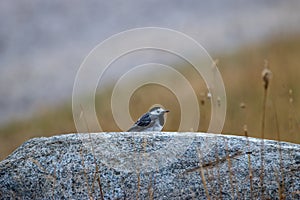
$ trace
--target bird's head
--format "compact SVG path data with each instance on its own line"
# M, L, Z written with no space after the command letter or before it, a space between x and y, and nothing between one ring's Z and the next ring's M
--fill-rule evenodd
M153 107L153 108L149 110L149 112L150 114L156 116L154 115L159 116L165 114L163 113L168 113L169 111L170 110L166 110L160 107Z

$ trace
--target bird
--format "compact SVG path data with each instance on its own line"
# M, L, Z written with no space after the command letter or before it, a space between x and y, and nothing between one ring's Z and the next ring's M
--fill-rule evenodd
M161 131L163 128L165 122L164 115L164 114L169 112L169 110L166 110L160 107L153 107L146 113L141 116L135 123L127 132L142 132L157 131Z

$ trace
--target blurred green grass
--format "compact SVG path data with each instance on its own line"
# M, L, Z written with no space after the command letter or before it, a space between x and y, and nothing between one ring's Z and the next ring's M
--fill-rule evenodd
M271 70L273 74L267 104L266 124L265 137L269 139L277 139L276 132L276 124L275 115L278 115L281 140L300 143L299 111L300 107L299 99L300 95L299 89L300 69L300 35L281 38L274 38L262 43L253 44L239 49L233 52L227 52L221 55L213 55L213 58L219 60L218 67L222 75L225 85L227 96L227 115L223 133L239 135L244 135L243 126L247 124L248 130L248 135L252 137L260 137L262 114L263 86L261 76L265 58L269 61ZM72 115L71 102L69 102L57 107L48 107L40 109L32 118L12 122L4 126L0 127L0 160L4 158L25 141L33 137L48 136L65 133L76 132ZM136 119L152 105L159 103L172 111L168 115L167 123L164 130L169 131L175 131L178 129L180 120L180 106L174 94L166 88L158 85L151 84L138 89L131 98L129 108L133 119ZM202 79L196 75L195 71L187 66L180 71L187 76L197 94L199 102L199 107L201 111L201 123L198 131L206 131L209 123L210 115L210 103L206 96L207 89ZM110 108L110 100L111 90L97 95L96 100L96 108L99 121L104 131L121 131L115 123ZM288 92L292 89L292 95Z

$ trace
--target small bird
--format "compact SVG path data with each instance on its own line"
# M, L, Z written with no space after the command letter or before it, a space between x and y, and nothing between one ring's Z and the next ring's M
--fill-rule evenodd
M154 107L151 109L137 120L137 122L126 132L142 132L157 131L161 131L164 125L164 114L169 112L169 110L164 110L163 108L159 107Z

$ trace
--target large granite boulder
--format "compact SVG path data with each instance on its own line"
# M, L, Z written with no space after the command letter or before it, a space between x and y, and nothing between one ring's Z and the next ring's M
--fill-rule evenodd
M288 143L241 137L199 133L125 133L116 133L70 134L46 138L35 138L26 142L6 159L0 162L0 199L252 199L300 199L300 145Z

